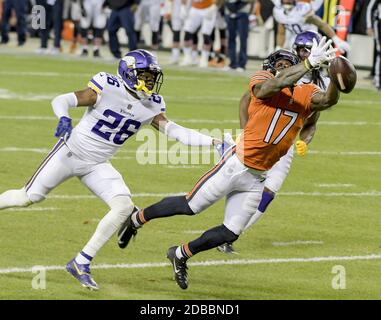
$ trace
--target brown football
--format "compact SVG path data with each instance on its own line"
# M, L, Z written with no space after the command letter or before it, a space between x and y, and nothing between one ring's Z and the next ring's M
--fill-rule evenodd
M342 56L338 56L330 64L329 69L330 77L340 91L344 93L349 93L352 91L356 84L357 79L357 75L356 70L352 63L346 58Z

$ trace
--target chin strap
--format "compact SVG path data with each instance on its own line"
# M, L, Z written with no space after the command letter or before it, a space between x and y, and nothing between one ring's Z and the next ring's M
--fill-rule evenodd
M135 85L135 89L138 91L142 91L149 95L150 95L154 92L151 91L145 86L145 82L143 80L139 80L138 78L137 82L139 82Z

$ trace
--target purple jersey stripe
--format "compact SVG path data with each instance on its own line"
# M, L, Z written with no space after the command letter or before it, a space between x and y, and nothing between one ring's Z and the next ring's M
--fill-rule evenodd
M94 79L91 79L90 82L92 82L95 86L101 90L103 90L103 87L98 84Z
M36 171L32 176L31 178L25 186L25 189L28 191L32 185L38 175L45 166L53 156L54 154L58 152L58 150L64 145L64 141L65 140L61 139L60 140L53 149L44 160L40 165Z

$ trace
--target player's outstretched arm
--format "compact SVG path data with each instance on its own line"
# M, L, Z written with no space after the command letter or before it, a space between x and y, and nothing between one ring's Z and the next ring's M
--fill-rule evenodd
M306 20L307 23L310 23L315 25L326 35L333 40L334 43L337 47L342 53L346 53L350 51L350 45L345 41L341 39L337 36L335 32L329 24L321 19L319 16L315 15L310 15Z
M156 129L163 133L169 137L181 142L186 145L199 146L210 146L222 143L221 141L188 128L183 127L168 119L162 112L160 115L155 116L151 124Z
M333 81L331 81L326 92L321 92L314 95L311 100L311 111L321 111L327 109L332 106L336 104L337 104L338 101L340 96L340 93Z
M306 74L310 69L307 68L304 63L300 63L296 65L285 69L279 72L279 73L275 78L269 79L254 86L253 92L254 96L260 99L265 99L269 98L273 96L279 92L284 88L293 86L296 82Z
M309 144L312 140L315 134L317 126L317 122L320 116L320 112L316 112L310 116L305 122L299 134L299 138L307 144Z
M239 112L240 128L243 129L244 129L247 123L248 119L248 108L250 104L251 99L250 92L248 91L244 93L244 94L241 98L239 104Z
M69 109L79 106L87 106L94 105L97 100L97 95L92 89L88 88L87 89L80 91L73 92L57 96L52 101L52 106L54 114L59 118L59 122L55 134L56 137L70 136L72 129L72 124L71 119L69 113Z

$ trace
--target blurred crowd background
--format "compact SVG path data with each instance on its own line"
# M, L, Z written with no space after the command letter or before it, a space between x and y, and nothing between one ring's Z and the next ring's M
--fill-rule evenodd
M154 52L161 50L171 50L171 63L187 66L193 65L203 68L219 68L241 72L245 70L247 59L251 57L263 58L276 48L286 47L284 36L285 31L284 24L274 16L275 8L286 11L300 1L311 5L312 12L333 29L338 38L349 43L351 50L342 51L357 65L371 69L369 77L375 77L379 44L378 20L381 15L381 0L375 0L222 0L0 0L1 48L9 43L11 33L14 33L18 46L24 46L30 39L37 38L40 46L35 53L58 55L64 52L84 57L91 56L101 59L107 49L107 55L118 59L129 50L145 48ZM71 44L63 46L64 41ZM290 19L297 19L291 15Z

